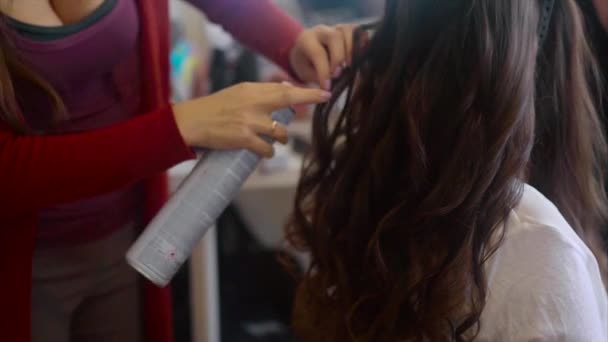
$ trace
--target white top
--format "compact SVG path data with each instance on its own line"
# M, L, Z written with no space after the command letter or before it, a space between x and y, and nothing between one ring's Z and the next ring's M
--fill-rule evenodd
M572 229L554 205L538 191L526 184L522 200L509 216L504 242L486 264L486 272L488 284L488 297L481 319L481 330L477 341L525 341L608 342L608 303L607 294L602 282L596 259L588 248Z

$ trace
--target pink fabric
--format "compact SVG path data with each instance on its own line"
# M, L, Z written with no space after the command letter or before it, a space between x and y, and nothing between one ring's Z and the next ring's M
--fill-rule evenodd
M210 20L219 24L234 36L237 40L267 57L295 76L289 62L289 53L302 29L301 25L289 16L269 0L186 0L201 9Z

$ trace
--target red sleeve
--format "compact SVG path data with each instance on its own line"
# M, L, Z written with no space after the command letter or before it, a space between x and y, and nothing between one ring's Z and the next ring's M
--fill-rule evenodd
M0 217L13 217L29 213L54 204L73 200L106 192L151 176L193 156L190 150L183 141L176 126L170 107L163 109L108 128L82 133L57 136L26 136L16 135L5 128L0 128Z
M188 0L194 5L201 9L211 21L219 24L243 44L257 51L276 63L284 69L292 73L289 61L289 53L303 27L269 0Z

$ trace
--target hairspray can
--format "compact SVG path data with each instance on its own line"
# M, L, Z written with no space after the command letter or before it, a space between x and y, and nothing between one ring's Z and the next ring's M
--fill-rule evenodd
M216 150L207 152L196 165L169 200L127 252L127 262L140 273L155 284L162 287L166 286L181 266L191 254L195 246L237 194L245 181L260 163L260 157L250 151L244 150ZM295 116L291 107L272 113L272 119L284 125L288 125Z

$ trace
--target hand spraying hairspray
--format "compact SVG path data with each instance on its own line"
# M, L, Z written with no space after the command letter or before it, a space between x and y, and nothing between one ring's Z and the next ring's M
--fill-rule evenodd
M213 225L219 216L237 194L245 181L260 163L260 157L248 150L216 151L209 151L195 166L191 172L173 195L127 252L127 262L140 273L158 286L166 286L181 266L191 254L195 246ZM284 125L288 125L295 116L291 107L272 113L272 119ZM266 141L273 141L267 137Z

